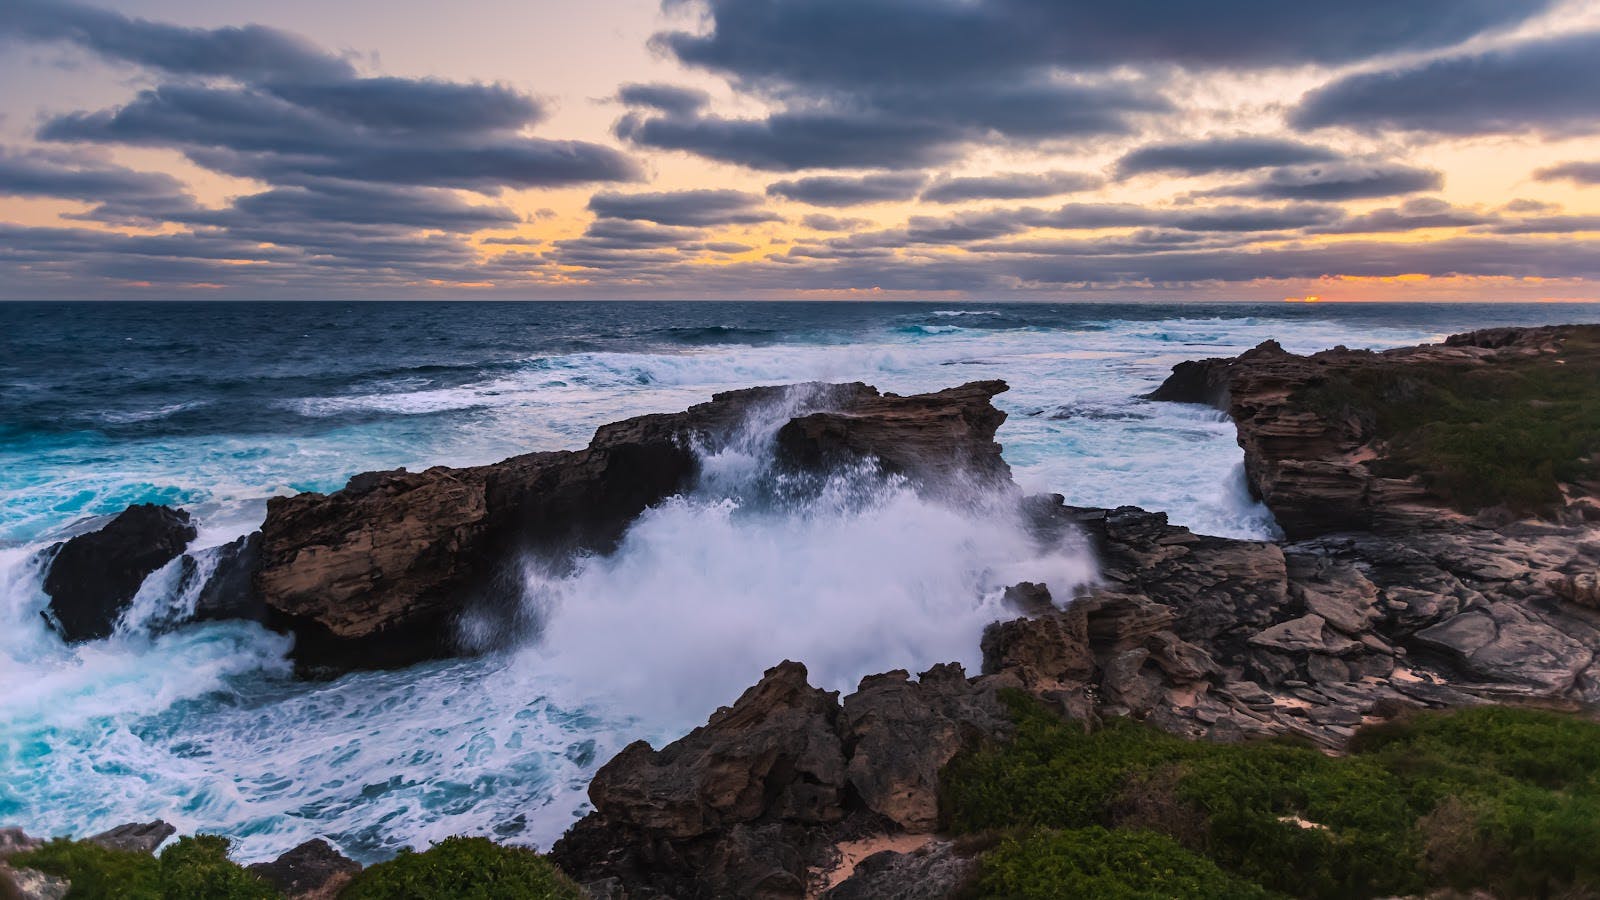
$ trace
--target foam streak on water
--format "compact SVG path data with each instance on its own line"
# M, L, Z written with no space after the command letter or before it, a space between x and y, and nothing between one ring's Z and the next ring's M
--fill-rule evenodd
M509 652L315 683L295 682L284 660L288 641L252 625L225 622L161 633L160 622L194 602L177 563L152 575L111 639L67 648L45 628L38 554L87 516L112 514L131 502L180 503L198 518L200 547L214 547L258 525L270 494L335 488L359 470L485 463L517 453L582 445L597 425L638 413L679 410L721 389L807 380L862 380L903 394L986 378L1006 378L1004 454L1026 490L1059 492L1078 505L1146 505L1204 533L1268 537L1272 520L1245 492L1233 426L1212 409L1140 401L1180 359L1233 354L1271 337L1293 350L1410 344L1475 325L1600 318L1594 310L1392 308L1319 312L1265 308L692 304L127 306L0 306L0 821L44 833L81 833L152 816L238 838L243 858L262 858L321 834L364 860L463 831L546 845L583 809L583 788L595 768L630 739L680 734L784 657L806 661L817 685L848 690L864 673L957 660L974 667L980 628L998 614L998 590L1022 578L1066 585L1092 577L1093 563L1075 545L1041 547L996 503L980 494L938 502L862 471L820 485L782 486L764 466L764 444L783 412L752 424L747 439L707 459L703 486L644 514L611 557L585 559L558 575L528 566L526 612L540 627Z

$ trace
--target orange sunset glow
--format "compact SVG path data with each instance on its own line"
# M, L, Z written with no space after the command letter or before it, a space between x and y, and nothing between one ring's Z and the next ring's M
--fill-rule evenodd
M128 0L112 4L15 0L0 12L0 76L13 88L0 99L0 295L12 298L181 297L264 298L883 298L1538 301L1600 299L1600 1L1358 3L1333 12L1219 3L1205 16L1150 0L1109 13L1093 4L760 0L427 3Z

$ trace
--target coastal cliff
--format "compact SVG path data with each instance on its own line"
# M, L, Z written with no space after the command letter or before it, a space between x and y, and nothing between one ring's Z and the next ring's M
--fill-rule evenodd
M527 455L486 467L360 474L341 492L274 499L261 532L212 569L249 596L214 605L295 633L300 663L330 668L399 664L459 651L448 624L472 605L504 603L508 559L608 551L639 512L694 483L701 453L764 435L759 450L785 470L812 474L864 461L955 503L973 488L1015 509L1042 543L1082 540L1100 563L1093 585L1017 583L1004 594L1011 615L983 632L981 672L951 664L871 675L845 697L810 685L803 661L784 661L691 734L659 748L635 741L598 770L588 790L593 809L552 848L550 858L592 898L722 898L1057 896L1056 888L1176 895L1351 897L1487 888L1501 898L1600 890L1600 727L1588 720L1600 701L1600 525L1595 506L1600 327L1476 331L1437 345L1377 353L1339 349L1300 358L1269 342L1234 359L1182 363L1150 400L1210 403L1235 419L1250 487L1280 521L1286 541L1245 541L1196 534L1149 510L1069 507L1060 496L1023 496L1000 455L996 381L903 398L859 384L760 388L723 394L688 411L606 425L585 450ZM118 543L85 535L54 549L56 561L110 549L148 569L169 563L191 537L176 513Z

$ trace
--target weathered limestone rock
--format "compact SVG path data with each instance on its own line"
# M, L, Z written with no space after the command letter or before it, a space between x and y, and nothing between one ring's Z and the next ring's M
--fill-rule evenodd
M1461 517L1414 478L1396 476L1382 465L1387 451L1374 422L1362 414L1309 401L1306 390L1359 372L1462 371L1516 361L1524 364L1559 365L1563 343L1575 335L1591 339L1597 326L1554 326L1522 329L1493 329L1451 336L1442 344L1400 348L1377 353L1340 347L1303 357L1289 353L1273 340L1233 358L1183 362L1148 399L1209 404L1228 413L1237 425L1250 488L1273 512L1286 534L1297 539L1388 524L1403 528L1423 525L1440 516ZM1573 509L1593 507L1591 492L1580 490L1567 499Z
M681 413L642 416L602 427L584 450L532 454L477 468L361 474L339 492L272 499L262 533L255 587L274 616L297 634L296 654L301 661L338 668L398 664L457 651L450 622L469 606L502 605L516 593L517 561L526 553L556 560L576 550L608 552L640 511L690 486L700 469L698 451L752 438L752 429L767 421L776 429L779 463L812 470L866 457L931 489L959 479L1009 481L993 433L1005 416L988 401L1006 386L1001 382L981 382L932 394L900 397L861 384L788 386L727 392Z
M1010 732L1010 719L991 682L969 682L959 664L944 664L930 669L912 683L907 672L899 670L863 679L857 691L844 699L839 729L845 745L851 748L847 770L848 782L867 809L914 833L934 831L938 823L938 771L959 752Z

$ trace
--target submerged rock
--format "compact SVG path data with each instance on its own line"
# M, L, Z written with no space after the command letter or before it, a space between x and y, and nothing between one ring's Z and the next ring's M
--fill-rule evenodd
M51 599L47 619L67 641L82 641L108 637L147 576L179 556L197 533L187 512L147 503L129 507L97 531L81 534L51 548L51 558L43 587Z

